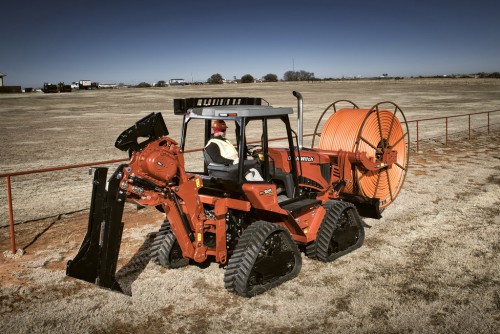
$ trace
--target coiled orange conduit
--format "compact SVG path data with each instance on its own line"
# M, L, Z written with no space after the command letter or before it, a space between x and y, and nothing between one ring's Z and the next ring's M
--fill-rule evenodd
M342 109L334 113L326 122L321 133L319 149L352 152L364 152L375 161L379 161L385 149L391 149L397 151L397 163L374 172L370 172L359 166L353 166L354 183L347 183L345 187L344 192L380 199L380 208L384 208L394 201L402 186L407 172L409 146L409 134L404 115L399 107L391 102L382 102L369 109ZM391 104L395 107L394 112L379 109L380 104ZM398 112L403 117L406 126L404 130L401 123L397 117Z

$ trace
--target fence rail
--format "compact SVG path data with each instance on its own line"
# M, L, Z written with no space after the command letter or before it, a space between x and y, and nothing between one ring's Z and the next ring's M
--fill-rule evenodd
M7 189L7 196L9 221L11 253L15 254L17 250L15 240L14 215L12 202L11 177L33 174L37 174L86 167L124 162L130 160L127 158L125 159L119 159L102 161L71 165L61 166L42 169L31 170L8 173L0 173L0 178L5 177ZM427 122L441 120L445 120L445 145L448 145L449 131L449 127L448 120L454 118L468 117L468 135L467 139L471 140L471 117L477 115L487 115L487 125L477 128L482 128L487 127L487 132L489 135L491 125L495 125L490 123L490 114L493 113L500 112L500 110L492 110L488 111L457 115L427 118L412 120L405 122L408 124L415 123L416 129L416 151L419 152L419 144L422 140L420 137L420 131L419 127L423 122ZM191 153L201 151L202 148L187 150L183 153ZM288 138L272 138L271 141L283 140ZM313 136L314 133L310 134L305 134L304 137ZM316 133L316 135L320 135L320 133ZM441 137L444 135L440 135L437 137Z
M471 116L487 114L487 124L486 126L488 135L490 132L490 128L492 124L490 122L490 114L493 113L500 112L500 110L493 110L487 111L465 114L459 115L446 116L438 117L426 118L415 120L407 121L407 123L416 123L416 151L419 152L419 144L420 140L419 135L419 124L425 121L445 120L445 135L444 133L445 141L445 145L449 144L448 143L449 135L449 124L448 120L453 118L468 117L468 140L472 139L471 138L471 132L472 128L471 123Z

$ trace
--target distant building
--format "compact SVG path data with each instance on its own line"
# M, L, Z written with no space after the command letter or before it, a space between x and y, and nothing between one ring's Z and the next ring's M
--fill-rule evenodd
M21 86L4 86L3 79L6 75L2 73L0 73L0 93L22 93L22 89Z
M186 83L184 79L170 79L169 82L170 85L185 85Z
M80 80L79 83L79 89L91 89L92 81L90 80Z
M98 87L98 83L90 80L80 80L79 83L79 89L82 90L90 90L97 89Z
M99 83L98 86L98 88L104 88L102 89L110 88L114 88L118 87L118 85L114 83Z
M22 89L21 86L0 86L0 93L22 93Z

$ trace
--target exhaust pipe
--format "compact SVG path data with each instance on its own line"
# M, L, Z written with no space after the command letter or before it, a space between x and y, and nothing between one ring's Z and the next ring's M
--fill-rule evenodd
M299 148L297 149L302 150L303 146L303 102L302 95L297 91L293 91L293 95L297 98L298 108L297 106L298 111L298 115L297 119L298 123L297 128L298 144Z

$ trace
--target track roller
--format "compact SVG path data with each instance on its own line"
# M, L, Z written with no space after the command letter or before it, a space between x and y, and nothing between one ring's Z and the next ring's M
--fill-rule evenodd
M240 296L249 297L255 296L297 276L300 271L302 263L301 255L297 246L286 229L278 225L264 221L256 221L249 226L242 234L232 256L229 260L224 279L226 289Z
M306 256L325 262L330 262L342 256L351 252L360 247L363 243L365 234L362 220L355 207L352 203L333 200L323 204L326 211L325 216L317 234L316 240L310 243L306 248Z
M189 260L182 257L182 251L171 229L169 221L165 219L159 231L156 235L151 248L151 259L157 264L169 269L179 268L189 264Z

